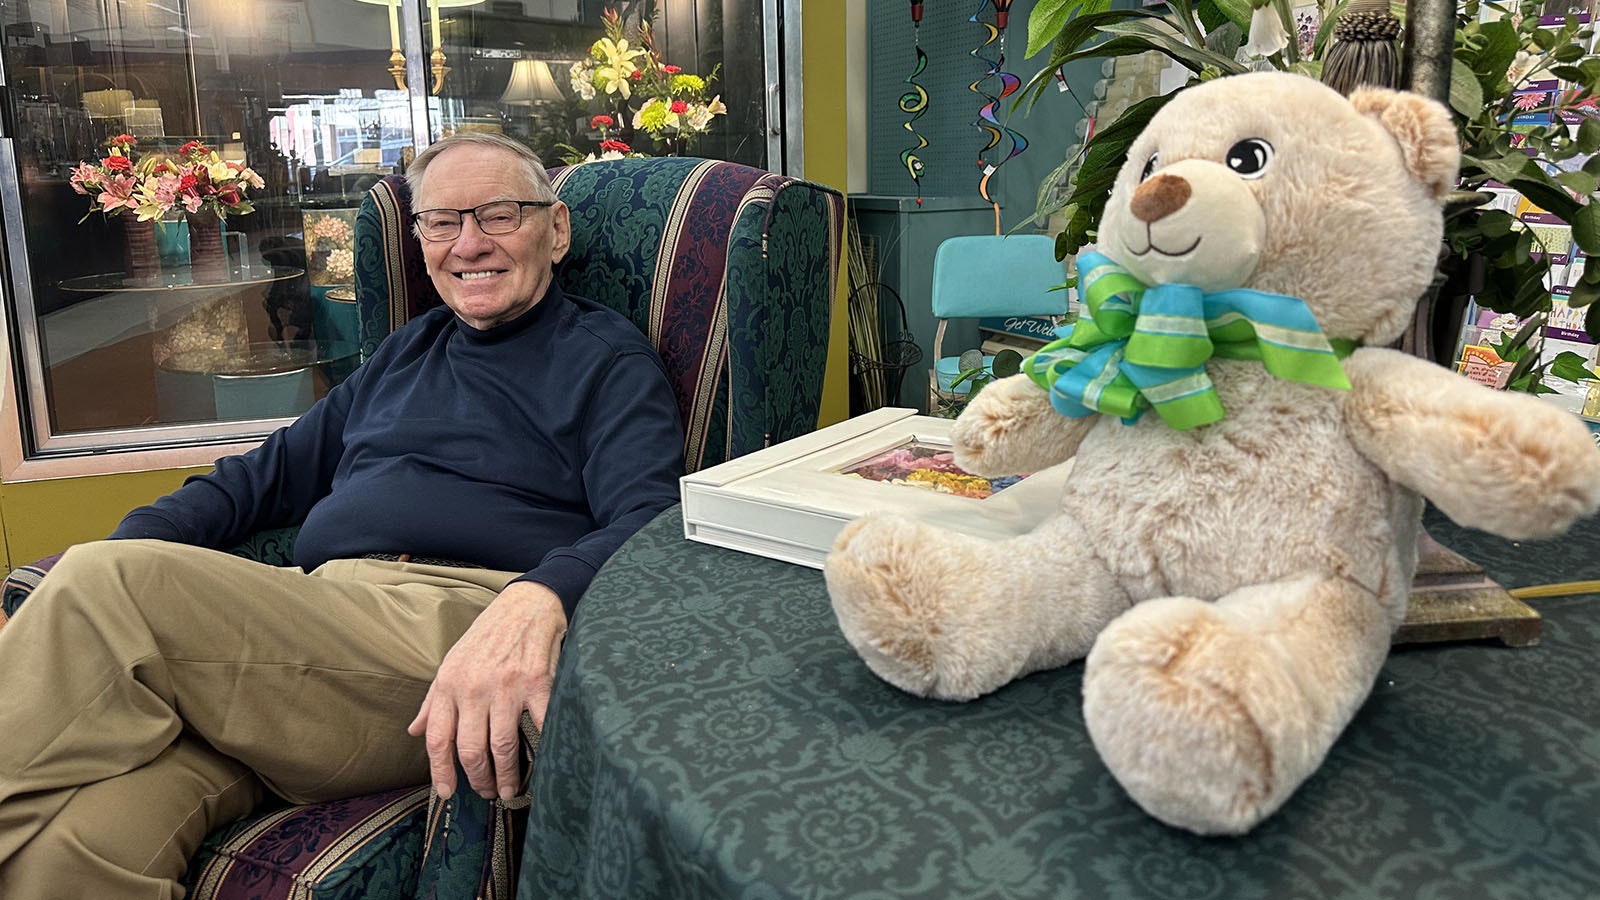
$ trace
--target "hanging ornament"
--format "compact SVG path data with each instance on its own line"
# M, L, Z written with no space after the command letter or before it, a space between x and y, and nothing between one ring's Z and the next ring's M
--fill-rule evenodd
M899 97L899 109L911 118L902 124L915 140L915 144L901 151L900 160L916 187L916 202L919 207L922 203L921 179L924 169L924 162L918 154L929 145L927 140L917 132L913 123L927 111L928 93L916 80L926 69L927 57L920 47L920 25L923 15L923 0L911 0L911 15L914 35L915 65L914 71L904 81L911 87Z
M980 196L993 207L995 216L995 234L1001 233L1000 206L990 193L989 183L996 171L1008 161L1023 152L1028 147L1028 141L1022 134L999 122L998 109L1000 102L1018 90L1021 84L1017 76L1005 71L1005 29L1008 23L1010 0L982 0L969 18L971 22L982 25L986 36L983 43L969 53L989 67L978 80L969 85L969 90L980 95L983 101L974 125L987 135L986 145L978 152L977 164L983 171L979 186ZM1001 159L992 162L985 157L1006 139L1010 141L1009 152ZM1000 81L999 95L989 94L983 85L992 77ZM991 4L995 11L995 23L979 20L978 15ZM997 43L996 58L991 59L983 55L985 48Z

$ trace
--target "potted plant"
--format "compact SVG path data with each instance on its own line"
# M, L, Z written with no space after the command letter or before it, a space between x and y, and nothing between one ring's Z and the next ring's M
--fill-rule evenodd
M1586 258L1568 304L1585 308L1600 296L1600 206L1595 202L1600 181L1600 58L1587 51L1592 28L1574 17L1542 21L1540 0L1524 0L1512 6L1469 0L1458 11L1449 102L1462 138L1461 191L1447 212L1446 232L1436 283L1435 330L1453 337L1460 322L1459 298L1470 293L1482 307L1526 317L1551 309L1551 294L1545 287L1553 255L1538 233L1504 210L1483 208L1479 189L1496 183L1510 187L1571 226L1573 239ZM1237 58L1242 46L1259 54L1251 63L1318 76L1331 33L1347 3L1326 10L1308 58L1302 58L1297 40L1246 45L1243 39L1269 9L1290 32L1294 27L1287 0L1261 0L1261 10L1252 10L1250 0L1173 0L1166 11L1109 8L1111 0L1040 0L1029 17L1029 55L1052 46L1049 62L1020 95L1037 100L1062 65L1077 60L1158 51L1191 71L1190 84L1247 71L1251 67ZM1093 135L1080 158L1068 161L1047 179L1047 187L1069 177L1069 189L1053 198L1043 189L1035 219L1063 211L1066 223L1057 236L1057 255L1064 258L1091 241L1115 177L1133 140L1171 94L1139 101ZM1542 373L1574 375L1570 361L1523 369L1529 388L1537 391ZM1552 125L1523 125L1519 122L1536 113L1552 113ZM1569 86L1544 92L1528 89L1548 78ZM1588 316L1585 329L1600 341L1600 316Z

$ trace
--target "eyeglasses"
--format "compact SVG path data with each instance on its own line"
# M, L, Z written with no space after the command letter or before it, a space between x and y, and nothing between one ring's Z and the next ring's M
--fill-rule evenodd
M454 240L460 235L464 215L471 214L482 232L489 235L508 234L517 230L522 223L525 208L551 207L558 201L550 200L527 201L507 200L487 203L468 209L431 209L413 213L412 218L422 239L438 242Z

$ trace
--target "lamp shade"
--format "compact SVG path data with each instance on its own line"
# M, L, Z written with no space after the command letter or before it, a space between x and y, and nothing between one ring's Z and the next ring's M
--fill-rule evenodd
M561 99L561 94L545 61L534 59L520 59L515 62L509 82L501 98L502 104L529 105L542 101L553 101Z
M485 0L427 0L427 5L431 8L456 8L477 5ZM400 6L402 0L356 0L360 2L375 5L396 7Z

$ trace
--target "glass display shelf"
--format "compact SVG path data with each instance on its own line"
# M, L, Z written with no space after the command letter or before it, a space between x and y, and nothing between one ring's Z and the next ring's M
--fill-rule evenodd
M188 266L164 270L149 277L131 277L122 272L102 273L65 279L58 284L62 291L103 293L118 292L144 292L164 290L179 291L237 287L289 280L303 275L305 270L299 267L259 264L231 267L224 279L195 280Z
M346 341L292 341L284 342L254 342L235 347L193 349L173 352L158 364L156 375L157 399L162 418L168 421L226 421L297 416L310 408L319 394L346 378L359 362L357 345Z
M254 342L236 349L217 349L209 348L174 352L159 365L165 371L228 377L271 375L354 360L358 352L355 344L343 341L288 341L284 342Z

